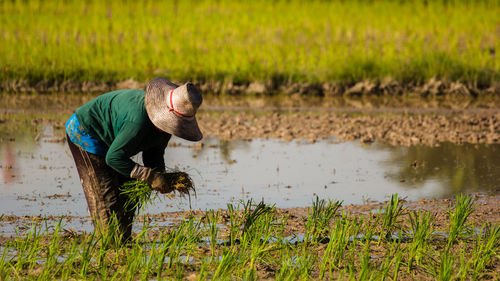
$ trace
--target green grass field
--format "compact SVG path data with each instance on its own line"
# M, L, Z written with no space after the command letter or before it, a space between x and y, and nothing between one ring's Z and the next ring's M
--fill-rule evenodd
M402 82L421 82L432 77L469 83L488 84L500 78L500 6L497 0L470 1L373 1L159 1L0 1L0 81L26 80L30 82L49 81L95 81L110 82L133 78L142 82L160 74L174 80L218 81L333 82L348 83L368 79L394 78Z

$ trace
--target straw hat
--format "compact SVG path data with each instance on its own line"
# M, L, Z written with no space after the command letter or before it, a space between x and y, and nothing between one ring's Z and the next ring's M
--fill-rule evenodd
M202 139L202 134L198 126L195 116L197 110L202 102L202 95L200 91L196 86L189 82L183 85L179 86L162 77L157 77L149 82L146 89L145 100L145 105L148 116L154 125L160 129L176 136L191 141L198 141Z

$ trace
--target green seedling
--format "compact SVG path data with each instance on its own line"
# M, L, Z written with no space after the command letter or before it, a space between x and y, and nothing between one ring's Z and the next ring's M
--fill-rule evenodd
M413 237L411 244L408 247L408 251L407 272L410 273L414 266L414 261L418 265L424 256L425 256L429 241L432 237L433 227L433 220L434 218L430 212L424 212L418 209L418 212L409 212L408 216L411 228L411 234Z
M237 238L240 232L239 228L241 224L241 222L238 216L238 206L235 210L235 206L232 204L227 204L227 209L229 217L229 231L230 245L234 245L238 241Z
M453 274L453 267L455 259L454 255L449 251L445 251L440 255L440 260L438 272L438 277L437 275L438 280L443 281L447 281L452 280Z
M329 200L327 201L323 199L320 200L318 196L316 196L314 202L313 200L311 211L308 210L308 219L306 223L306 232L310 235L311 239L315 240L322 237L326 236L328 230L331 222L335 216L342 203L341 201L333 201Z
M400 201L397 194L392 194L390 201L386 204L385 211L382 215L382 224L381 229L379 235L380 237L379 246L383 239L383 238L388 239L393 235L394 231L401 231L400 222L401 217L405 215L406 213L403 207L400 203Z
M268 206L263 202L261 202L256 205L253 204L252 200L249 200L246 204L242 204L243 206L243 210L242 219L244 223L243 224L242 234L244 234L248 232L259 218L264 215L267 214L273 210L273 206Z
M333 224L329 231L330 235L328 244L323 255L322 260L320 267L320 276L321 280L325 276L326 271L331 275L333 274L333 270L339 270L341 266L341 262L343 261L345 252L352 236L353 238L357 232L356 228L361 227L357 217L352 221L348 218L346 214L342 213L340 218L336 219Z
M498 251L499 247L498 242L500 238L500 226L498 225L492 227L490 226L483 225L480 232L475 236L472 256L469 262L472 270L472 280L479 280L482 274L488 266L490 266L494 256L498 257Z
M403 252L399 251L395 254L394 261L394 269L393 280L398 280L399 270L402 263Z
M261 212L258 216L254 216L253 219L252 225L248 227L246 231L243 233L241 245L239 250L242 255L242 263L247 265L244 275L246 280L252 280L256 279L256 265L262 262L265 256L269 253L278 250L280 246L269 242L273 235L276 235L275 231L274 214L269 208L268 213Z
M13 266L9 260L7 260L7 257L11 248L11 246L9 242L8 242L4 244L2 255L0 259L0 280L7 280L7 277L11 275L11 273L13 270Z
M213 280L224 280L228 279L235 268L237 268L238 259L238 255L235 248L232 246L229 250L225 250L217 266L213 275Z
M144 182L137 180L131 181L124 183L121 189L121 194L125 195L128 199L124 205L125 209L137 211L137 214L144 207L148 205L152 202L158 198L158 193L153 191L150 185Z
M151 187L148 183L138 180L133 180L124 183L120 189L120 193L127 198L124 207L128 210L140 212L145 206L150 205L159 198L159 193ZM191 204L191 192L196 196L196 190L192 179L187 173L173 170L174 171L164 172L168 179L169 185L173 190L183 196L188 195L190 206Z
M311 241L312 234L305 232L289 233L287 215L282 215L273 206L245 202L236 207L229 207L226 226L217 211L210 211L205 215L206 223L195 217L188 217L164 229L150 223L150 218L144 218L142 228L129 243L117 243L121 237L114 235L114 223L90 233L66 235L62 230L62 218L51 227L47 219L33 221L27 231L19 229L16 237L4 242L0 254L0 277L4 280L153 280L183 280L187 279L210 280L254 280L273 277L277 280L402 280L419 278L444 280L467 279L478 280L495 279L498 269L498 244L500 229L498 225L484 225L478 233L468 236L467 220L463 219L472 204L460 197L458 209L449 212L466 223L455 223L460 227L453 226L445 229L445 237L451 230L458 233L451 244L447 238L433 233L434 217L429 212L417 211L398 217L397 224L409 227L400 232L396 239L377 241L384 214L352 214L344 213L324 215L318 210L328 210L327 204L316 204L303 221L302 230L309 223L311 233L322 233L327 244ZM215 244L219 235L233 233L232 243ZM214 243L209 246L202 242L204 237L210 237ZM305 237L291 243L288 236ZM411 241L402 237L413 236Z
M91 234L90 236L86 237L81 245L81 253L79 259L81 269L80 270L80 275L83 279L87 275L91 260L93 253L94 252L98 242L97 238L97 233L95 229Z
M76 239L72 239L68 241L67 239L62 243L65 244L70 243L71 245L70 247L66 249L66 258L62 264L61 265L62 269L61 274L61 279L63 280L67 280L76 273L75 268L76 270L76 261L78 256L79 248L78 240Z
M210 237L211 256L212 260L213 260L215 256L217 243L218 235L218 227L217 225L220 217L220 213L219 211L215 212L214 210L211 210L207 212L206 217L207 222L206 223Z
M156 276L161 280L163 278L162 273L163 275L163 269L165 261L165 259L167 256L169 250L174 240L172 236L167 232L162 231L160 238L161 244L160 248L158 252L157 267L157 272Z
M460 194L456 197L455 208L449 211L449 215L450 221L448 232L449 232L447 249L449 249L456 241L459 236L465 233L470 232L470 227L467 223L468 217L473 213L475 209L475 205L471 196Z
M51 276L58 276L61 269L57 264L57 258L61 253L61 248L62 246L60 242L63 238L60 236L60 232L62 229L62 217L58 222L54 229L52 234L52 238L49 244L45 246L46 248L46 259L44 263L43 270L39 277L42 280L49 280Z
M38 259L39 251L41 251L41 246L43 233L42 232L42 227L40 223L36 221L32 221L30 229L26 234L25 237L22 237L15 240L15 250L17 254L17 258L15 264L15 271L20 272L24 268L33 269ZM16 229L17 237L21 236L19 232Z

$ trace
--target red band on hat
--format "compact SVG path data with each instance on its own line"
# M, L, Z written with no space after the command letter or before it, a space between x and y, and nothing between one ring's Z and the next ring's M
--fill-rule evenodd
M172 98L173 92L175 90L171 90L170 95L170 107L169 112L173 112L172 111L182 117L189 118L195 116L193 115L189 115L191 116L185 115L183 114L174 109Z

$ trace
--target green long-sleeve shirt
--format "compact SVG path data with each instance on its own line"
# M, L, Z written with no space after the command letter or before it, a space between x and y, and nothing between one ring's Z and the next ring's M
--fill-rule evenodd
M129 158L142 151L143 153L143 161L145 166L163 170L165 167L163 155L171 135L161 131L154 126L147 115L144 102L145 92L140 90L119 90L104 94L90 101L77 109L75 113L79 122L87 133L93 137L102 141L108 148L105 158L107 164L122 175L129 176L136 163Z

